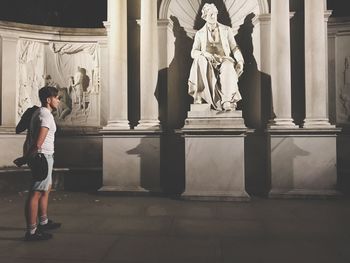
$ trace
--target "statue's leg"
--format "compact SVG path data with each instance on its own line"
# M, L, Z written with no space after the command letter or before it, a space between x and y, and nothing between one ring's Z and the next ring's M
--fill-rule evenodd
M217 107L213 101L214 91L216 84L217 79L216 78L214 72L214 70L212 66L204 56L200 56L198 59L198 66L199 70L198 75L198 95L205 101L209 104L210 104L215 108Z
M224 60L220 68L220 81L221 85L222 97L221 101L222 103L227 102L231 102L234 94L237 89L237 77L235 71L234 66L232 62L227 60Z
M228 110L229 108L234 109L237 101L241 100L241 96L238 89L238 79L237 74L234 68L234 63L229 60L224 60L220 68L220 79L222 96L221 101L222 104L224 109Z

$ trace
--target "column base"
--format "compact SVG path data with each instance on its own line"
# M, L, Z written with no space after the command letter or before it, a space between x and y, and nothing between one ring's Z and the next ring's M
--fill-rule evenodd
M270 120L269 125L268 123L268 128L271 129L294 129L299 128L298 126L294 124L292 119L288 118L284 119L280 118L275 118L277 119Z
M140 120L138 125L135 128L135 130L160 130L161 128L161 126L159 120Z
M125 120L120 120L122 121L108 121L107 126L105 126L101 129L104 130L108 131L115 130L129 130L130 128L130 126L129 121Z
M303 128L321 128L319 129L325 128L329 129L330 128L335 128L335 125L331 125L328 118L323 118L325 119L319 118L308 118L304 120Z

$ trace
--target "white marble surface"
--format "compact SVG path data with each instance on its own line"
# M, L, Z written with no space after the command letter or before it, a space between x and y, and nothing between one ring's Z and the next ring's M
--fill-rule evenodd
M23 155L23 145L25 138L25 134L23 135L2 135L0 133L0 168L15 166L13 163L13 160Z
M103 136L103 186L102 191L141 191L160 191L160 140L159 136L122 136Z
M242 111L235 111L237 110L229 111L219 111L211 109L209 104L190 104L190 111L188 111L187 116L188 116L185 121L184 129L214 129L229 128L233 129L237 128L238 129L245 129L246 127L244 123L244 119L242 117Z
M303 191L303 194L319 192L320 196L322 192L325 194L336 190L337 177L336 160L336 136L319 135L301 136L276 135L271 137L271 193L286 193L293 191L297 193L296 190Z
M18 36L7 32L2 33L0 29L0 71L1 69L0 76L1 104L0 102L1 108L0 110L1 114L1 125L6 126L15 126L16 122L16 117L17 93L16 89L17 83L16 75L17 69L16 63Z
M185 141L186 156L185 163L185 176L186 180L185 187L185 191L182 196L186 198L198 199L199 197L208 199L219 200L247 199L249 195L245 192L244 173L244 136L186 136Z
M274 112L276 116L274 120L270 122L270 126L284 126L291 127L295 126L292 121L291 114L291 63L290 40L290 25L289 0L272 0L271 3L271 81ZM282 68L281 65L285 65Z

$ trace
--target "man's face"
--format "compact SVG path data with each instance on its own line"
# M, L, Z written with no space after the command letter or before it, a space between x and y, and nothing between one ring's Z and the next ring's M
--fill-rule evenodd
M208 10L206 20L207 22L212 24L217 22L217 11L213 9L209 9L211 10Z
M49 106L53 109L57 109L60 102L60 99L58 95L57 96L53 96L48 98L48 102Z

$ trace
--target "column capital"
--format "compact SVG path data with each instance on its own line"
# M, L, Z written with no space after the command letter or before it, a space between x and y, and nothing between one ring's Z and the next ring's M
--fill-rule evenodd
M325 22L328 22L330 16L332 15L333 11L334 10L327 10L324 12Z
M107 31L108 32L109 32L111 27L111 23L108 21L103 21L103 24Z
M170 23L169 19L158 19L157 23L158 27L168 27Z
M255 23L259 22L263 24L267 23L266 24L272 23L271 22L271 14L261 14L256 16L255 16L253 20L253 24L255 25Z

